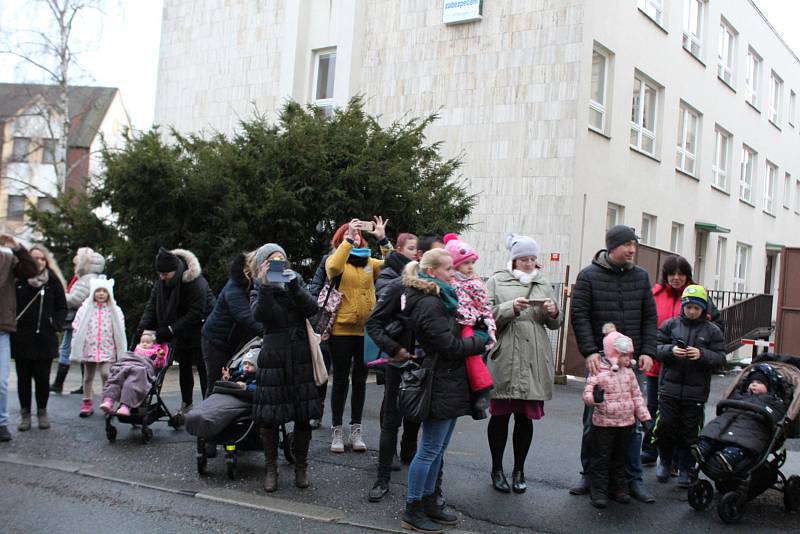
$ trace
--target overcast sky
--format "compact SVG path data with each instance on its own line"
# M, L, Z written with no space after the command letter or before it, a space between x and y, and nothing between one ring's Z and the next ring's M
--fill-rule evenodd
M162 0L105 0L105 15L91 14L76 30L75 36L80 48L88 51L80 53L79 60L83 73L76 76L74 83L119 87L135 128L147 129L152 122L153 117L162 6ZM758 6L790 47L800 56L800 0L755 0ZM32 15L30 6L35 0L0 0L0 31L8 33L30 27L30 20L41 20L40 16ZM20 68L18 60L0 53L0 82L15 82L24 81L43 82L33 71Z

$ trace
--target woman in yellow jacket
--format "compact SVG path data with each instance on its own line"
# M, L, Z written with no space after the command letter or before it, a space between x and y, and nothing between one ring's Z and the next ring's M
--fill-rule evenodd
M367 319L376 301L374 283L384 262L371 257L371 252L362 233L369 223L354 219L339 228L333 236L332 245L336 250L326 261L326 273L329 281L333 282L337 277L341 276L339 288L343 298L331 330L330 345L333 365L332 412L332 437L331 452L344 453L344 435L342 419L349 386L349 377L352 367L352 385L350 439L354 451L363 452L367 450L362 433L361 422L364 403L368 370L363 358L364 330ZM385 234L385 227L388 221L375 216L373 230L366 230L378 240L384 257L392 248Z

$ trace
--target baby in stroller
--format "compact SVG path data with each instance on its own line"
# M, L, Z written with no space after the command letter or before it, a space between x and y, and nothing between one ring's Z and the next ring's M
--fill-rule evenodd
M139 342L132 353L128 353L119 360L111 365L109 376L102 393L102 401L100 408L105 414L112 413L115 402L120 401L116 414L129 417L131 408L137 408L145 399L156 379L156 374L165 367L168 360L169 347L155 342L155 331L144 331L141 336Z
M232 369L227 367L222 367L222 380L215 383L214 392L225 392L229 393L231 389L242 389L250 393L254 393L256 388L257 361L259 349L255 349L247 352L242 359L239 365Z
M744 402L763 409L770 417L773 424L767 428L764 417L757 412L732 408L725 411L703 428L698 441L692 448L692 454L701 465L714 457L725 472L732 473L739 467L759 457L771 442L774 428L785 416L792 395L786 396L787 386L772 366L766 363L761 363L751 367L735 392L730 396L728 400Z

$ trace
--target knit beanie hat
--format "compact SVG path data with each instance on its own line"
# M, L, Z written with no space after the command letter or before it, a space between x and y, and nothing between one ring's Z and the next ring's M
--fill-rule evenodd
M511 253L511 261L527 256L539 257L540 249L536 241L529 237L512 233L508 235L506 242L506 247Z
M633 352L633 342L630 338L617 331L614 323L606 323L603 327L602 331L604 335L603 344L604 356L615 366L619 357L624 355L631 356Z
M453 258L453 266L457 268L462 264L470 260L477 261L479 257L472 247L466 242L459 239L457 234L453 233L449 233L444 236L445 248Z
M605 237L606 249L610 251L617 247L626 243L629 241L637 241L638 243L639 238L636 234L633 228L623 225L616 225L608 230Z
M258 368L257 362L260 349L254 349L256 350L251 350L245 354L242 360L242 366L246 362L251 363L254 367Z
M260 266L269 256L276 252L280 252L286 258L287 256L283 248L277 244L273 243L268 243L261 246L255 253L255 258L256 266Z
M757 380L764 384L769 390L770 382L769 377L765 373L759 369L756 369L748 375L747 380L748 385L755 380Z
M684 289L681 299L682 306L691 303L700 306L705 311L708 307L708 300L707 293L704 287L699 285L689 285Z
M179 260L177 256L163 247L160 247L156 257L155 264L156 271L159 273L167 273L177 271L179 266Z
M105 289L108 293L110 303L114 303L114 293L113 289L115 283L114 279L109 279L104 275L101 274L91 280L90 281L90 288L89 299L94 300L95 292L100 289Z

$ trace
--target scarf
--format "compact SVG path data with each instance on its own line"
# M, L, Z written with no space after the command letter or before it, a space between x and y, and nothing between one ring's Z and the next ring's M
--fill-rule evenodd
M531 273L526 273L516 269L512 269L512 275L520 281L524 285L529 285L533 280L537 273L538 269L534 269Z
M371 248L352 248L349 255L362 258L369 258L371 255Z
M399 277L402 273L405 267L411 260L405 256L395 251L391 251L385 259L385 263L384 266L392 269L396 272Z
M418 277L423 280L434 283L440 288L439 295L449 313L454 313L458 306L458 297L453 287L449 284L436 278L430 276L423 272L419 272Z
M28 279L27 282L31 287L36 288L41 288L44 284L48 282L49 278L49 269L45 269L33 277Z
M368 264L370 257L371 252L370 249L357 249L353 249L353 251L359 251L360 254L355 254L351 253L348 257L347 263L348 263L357 267L364 267ZM366 250L368 254L364 255L361 251L363 251Z
M182 276L185 270L185 266L183 262L179 260L179 266L173 278L166 282L159 280L156 283L160 285L156 292L156 321L159 327L163 327L173 324L177 318Z

